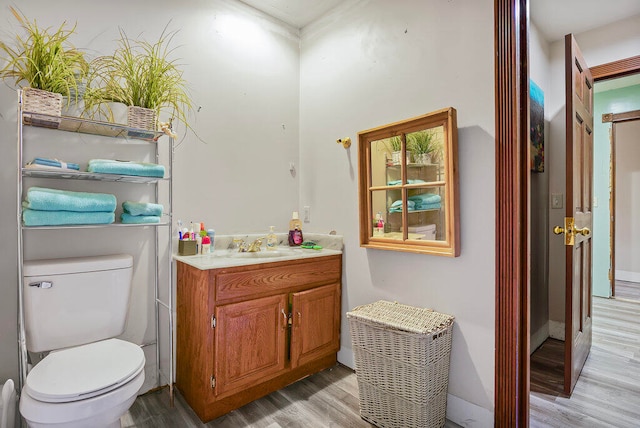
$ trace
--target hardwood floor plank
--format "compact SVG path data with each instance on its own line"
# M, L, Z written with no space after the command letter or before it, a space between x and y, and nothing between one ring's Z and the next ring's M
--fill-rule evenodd
M640 301L640 283L616 280L615 283L615 297L618 298Z
M531 393L530 427L534 428L539 427L600 427L635 428L640 426L640 303L615 299L593 298L593 342L590 354L570 398L535 392ZM552 365L552 358L547 363Z
M370 428L374 426L360 418L357 377L351 369L339 364L333 367L312 375L205 424L201 422L177 391L174 408L169 407L168 390L164 389L139 396L129 410L121 419L123 428L139 427L154 428L174 427L179 428L309 428ZM460 428L457 424L447 421L444 428Z

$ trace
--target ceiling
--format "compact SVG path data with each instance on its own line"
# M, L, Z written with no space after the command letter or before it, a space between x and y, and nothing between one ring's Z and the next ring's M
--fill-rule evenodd
M530 11L532 20L548 41L560 40L565 34L572 33L576 34L635 15L640 14L640 0L530 0ZM345 1L343 0L239 0L253 7L297 28L302 28Z
M561 39L568 33L578 34L625 18L640 14L640 0L530 0L530 13L532 21L549 42Z
M297 28L301 28L315 20L344 1L345 0L239 0L242 2Z

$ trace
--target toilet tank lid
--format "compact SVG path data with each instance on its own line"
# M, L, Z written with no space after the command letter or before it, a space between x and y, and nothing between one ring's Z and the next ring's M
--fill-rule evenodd
M23 276L57 275L64 274L90 272L130 268L133 264L133 256L126 254L117 254L113 255L51 259L25 261L23 265Z

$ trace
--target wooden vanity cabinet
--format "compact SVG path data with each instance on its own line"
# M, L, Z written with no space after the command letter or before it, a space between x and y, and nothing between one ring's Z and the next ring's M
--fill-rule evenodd
M176 386L202 421L206 422L313 373L336 364L336 354L339 348L341 305L341 255L228 268L201 270L181 262L177 262L177 361Z

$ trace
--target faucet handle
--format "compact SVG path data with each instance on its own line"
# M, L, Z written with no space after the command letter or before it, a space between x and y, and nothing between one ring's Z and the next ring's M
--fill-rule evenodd
M245 252L247 249L247 245L243 239L239 238L234 238L233 241L234 244L238 244L238 251L241 252Z

